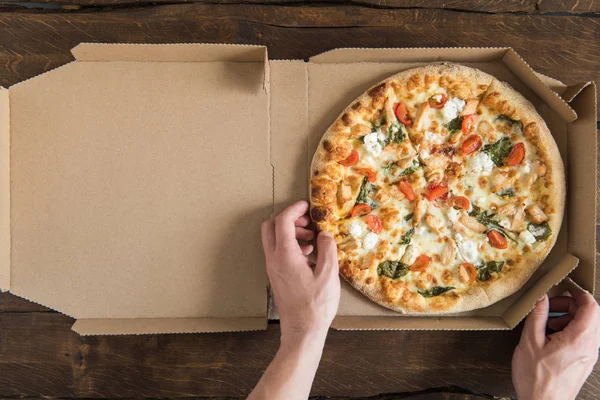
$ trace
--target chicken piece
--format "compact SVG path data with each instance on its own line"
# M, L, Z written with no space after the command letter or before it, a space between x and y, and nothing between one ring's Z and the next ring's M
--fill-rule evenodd
M395 121L396 123L396 119L394 111L394 104L392 100L388 97L385 102L385 107L386 125L385 123L386 131Z
M414 128L415 129L419 129L427 114L430 108L429 102L425 102L420 105L420 106L413 124Z
M365 124L359 124L361 123L354 125L351 129L350 134L350 138L358 138L366 135L370 133L371 133L371 127Z
M390 199L390 195L387 190L383 187L379 187L376 191L374 195L371 197L378 202L383 203Z
M378 264L379 259L375 253L368 253L368 254L364 256L363 261L359 266L360 269L368 269L375 268Z
M459 222L457 222L452 224L452 230L455 234L457 233L462 235L463 236L468 236L470 231L461 223Z
M505 190L511 188L513 185L513 178L510 178L506 176L500 170L492 179L492 185L491 189L493 193Z
M459 130L459 131L450 136L450 137L448 140L449 143L453 145L458 143L462 138L463 135L462 130Z
M441 257L440 261L442 265L447 266L454 260L455 254L455 243L453 239L449 238L447 238L446 242L443 248L441 253Z
M526 210L527 213L530 217L533 222L538 224L549 220L549 218L540 208L540 207L534 204L527 207Z
M463 213L459 218L459 222L469 229L477 233L483 233L487 230L486 226L480 223L474 218L468 215Z
M427 158L424 162L427 168L431 170L439 170L444 171L449 163L449 161L450 161L448 157L442 154L436 154Z
M497 138L496 132L495 131L493 127L490 122L483 120L478 126L478 131L488 142L492 143L496 142Z
M523 207L519 205L519 206L516 207L510 229L514 231L518 231L521 230L522 225L523 225L525 213Z
M469 283L471 277L469 272L466 267L465 267L461 264L458 269L458 274L461 282L464 283Z
M510 216L514 215L517 210L518 204L513 202L514 203L508 203L499 207L498 206L497 213L498 215L505 216Z
M479 103L479 99L471 99L467 100L465 105L461 113L459 115L464 116L477 113L476 112L476 110Z
M397 166L402 169L405 169L409 167L413 164L413 157L412 155L409 157L405 157L397 161Z
M338 249L343 251L347 253L353 251L358 250L359 246L359 244L357 240L353 238L343 243L338 244Z
M404 254L401 260L404 264L409 265L413 265L420 253L420 248L415 244L412 244L408 245Z
M349 184L345 184L342 182L339 187L338 189L337 196L337 202L339 207L342 208L344 204L345 203L353 198L352 194L352 188Z
M428 226L438 235L440 235L443 228L444 228L444 224L443 223L440 219L433 215L428 213L425 217L425 221Z
M428 205L428 200L425 198L420 194L416 196L416 200L415 204L413 222L413 226L417 226L427 211Z

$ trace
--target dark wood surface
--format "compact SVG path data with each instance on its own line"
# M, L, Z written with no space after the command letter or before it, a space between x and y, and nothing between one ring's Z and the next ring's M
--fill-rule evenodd
M298 1L284 0L202 2L114 0L44 0L45 5L22 0L0 5L0 85L8 86L71 61L70 48L81 42L210 42L267 44L271 58L304 58L335 47L513 46L535 70L570 83L600 78L600 2L587 0L541 1L372 0L302 4ZM51 397L55 398L92 397L206 397L216 399L242 398L253 388L278 347L279 325L270 325L266 332L216 334L80 337L69 330L74 320L9 294L0 294L0 397ZM339 399L372 396L378 399L473 399L514 396L510 378L510 359L520 333L518 329L506 332L331 332L313 389L313 395ZM600 367L596 368L581 392L581 399L600 399Z

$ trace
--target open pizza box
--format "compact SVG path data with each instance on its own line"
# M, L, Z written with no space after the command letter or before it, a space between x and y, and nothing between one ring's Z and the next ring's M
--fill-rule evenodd
M125 334L265 330L268 318L278 317L270 305L260 239L260 223L291 202L307 196L309 163L319 138L344 107L371 85L401 70L431 62L452 61L479 68L510 83L535 105L556 138L567 168L568 190L565 219L557 244L548 258L522 290L491 307L463 314L438 317L412 317L399 315L368 301L343 282L341 306L333 327L340 329L511 329L525 316L541 295L563 280L593 292L595 277L596 96L593 82L568 87L548 77L536 75L513 50L506 48L417 49L339 49L303 60L268 60L265 47L197 44L167 45L118 45L82 44L73 49L74 62L0 91L0 186L0 287L16 295L50 307L76 319L73 329L81 334Z

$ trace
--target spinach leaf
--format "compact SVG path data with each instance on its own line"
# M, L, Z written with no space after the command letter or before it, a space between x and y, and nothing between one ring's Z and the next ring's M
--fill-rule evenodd
M484 146L482 151L489 155L495 165L499 167L503 166L505 158L509 155L512 148L513 147L508 137L504 137L493 144L488 144Z
M399 244L402 245L406 245L410 244L411 240L411 237L414 233L414 228L409 229L403 236L402 234Z
M388 261L383 262L379 264L377 270L379 275L385 276L395 280L403 277L408 274L409 270L409 266L399 261Z
M513 119L504 114L501 114L494 120L497 121L499 120L507 122L514 126L515 125L518 127L519 131L522 131L523 126L522 121Z
M413 218L414 214L414 213L415 212L411 213L405 216L404 218L407 222L408 221Z
M402 143L405 139L405 134L401 125L397 123L393 123L395 124L391 124L388 130L388 135L386 139L384 144L382 144L383 148L384 146L390 143Z
M482 265L477 268L477 279L481 281L486 281L492 278L491 273L500 273L505 262L501 261L487 261Z
M472 204L472 211L468 214L473 217L480 223L484 225L487 229L486 233L493 229L500 232L514 242L517 243L516 239L504 228L493 218L496 214L489 214L486 210L482 210L481 208L474 204Z
M385 125L386 121L386 117L384 113L380 119L379 121L375 121L371 120L370 122L372 131L373 132L377 131L381 126Z
M454 134L462 129L462 124L464 117L465 116L458 116L450 121L446 124L444 125L449 132L450 134Z
M516 194L514 188L510 188L494 193L500 197L514 197Z
M419 168L422 166L421 162L418 160L413 160L413 164L409 167L402 171L398 176L399 177L407 176L414 173Z
M528 224L527 229L536 239L538 241L544 241L548 239L551 235L552 231L547 222L545 222L538 224L532 222Z
M356 204L367 204L373 209L380 205L379 203L371 199L368 195L374 191L374 186L368 182L367 177L365 177L362 184L357 197Z
M418 293L422 295L424 297L431 297L438 296L448 291L455 289L455 287L447 286L436 286L429 289L423 290L417 289Z

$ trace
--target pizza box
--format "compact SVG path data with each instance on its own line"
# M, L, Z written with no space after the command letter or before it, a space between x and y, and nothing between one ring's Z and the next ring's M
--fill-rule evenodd
M81 44L72 50L75 61L6 89L0 87L0 184L4 188L0 202L0 288L52 308L76 319L73 329L81 334L128 334L265 330L268 318L278 317L270 306L260 238L260 223L293 201L307 196L309 166L317 141L341 110L369 86L400 70L432 62L452 61L479 68L510 83L535 105L552 130L567 166L567 209L559 239L550 256L524 288L512 296L486 309L442 317L407 317L373 304L344 283L339 313L333 324L336 329L509 329L518 324L539 297L570 274L567 282L593 292L595 272L596 112L594 84L585 82L571 87L536 73L510 48L411 49L336 49L308 60L268 60L265 47L207 44L149 45L116 44Z

